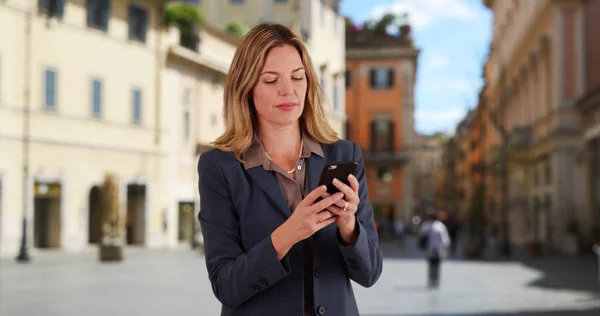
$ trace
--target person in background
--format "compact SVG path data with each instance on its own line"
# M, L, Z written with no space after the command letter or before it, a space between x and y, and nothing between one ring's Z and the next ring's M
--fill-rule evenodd
M404 246L404 242L406 233L406 226L402 220L401 219L397 219L394 223L394 229L396 233L396 235L399 241L400 245Z
M448 249L451 244L446 226L438 219L438 215L435 209L429 208L426 214L426 220L422 225L419 233L420 245L424 252L428 263L428 286L431 288L435 288L439 287L440 273L441 264L443 259L447 258L448 254Z

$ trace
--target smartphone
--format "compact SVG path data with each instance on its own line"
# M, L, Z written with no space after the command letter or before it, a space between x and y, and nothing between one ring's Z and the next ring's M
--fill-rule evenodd
M321 172L319 181L318 186L325 185L327 186L327 193L332 194L339 192L339 190L333 183L334 178L336 178L347 185L350 186L348 178L350 174L354 175L357 167L357 162L350 161L348 162L341 162L329 164L326 164L323 168Z

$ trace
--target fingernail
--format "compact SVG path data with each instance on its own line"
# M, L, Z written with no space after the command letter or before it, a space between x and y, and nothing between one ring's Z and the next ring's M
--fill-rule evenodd
M320 190L325 190L328 188L324 185L323 184L320 188Z
M333 182L334 184L338 184L341 182L336 178L334 178Z

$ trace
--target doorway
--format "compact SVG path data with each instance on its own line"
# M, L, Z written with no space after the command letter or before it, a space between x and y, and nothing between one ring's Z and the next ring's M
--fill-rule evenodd
M391 239L395 238L394 223L394 205L391 203L382 203L374 205L374 216L378 233L381 239Z
M137 184L129 184L127 188L126 235L127 244L134 245L145 245L146 199L146 186Z
M59 248L61 236L61 214L60 210L61 206L61 190L62 188L60 183L48 183L36 182L34 185L34 219L33 224L34 234L34 247L39 248Z
M178 213L179 214L178 237L179 241L192 241L193 236L194 232L194 202L179 202Z
M89 196L89 203L88 207L89 211L88 218L88 244L97 244L101 242L102 236L103 207L102 204L102 190L100 186L93 186L90 191Z

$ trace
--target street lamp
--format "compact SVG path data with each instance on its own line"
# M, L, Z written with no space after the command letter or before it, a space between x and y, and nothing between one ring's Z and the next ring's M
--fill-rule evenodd
M23 136L22 151L23 178L22 209L22 237L19 252L16 261L24 263L30 261L30 257L27 244L27 211L30 197L29 172L29 147L30 143L29 139L30 121L30 80L31 40L31 23L32 15L30 10L27 10L26 15L25 42L24 89L24 100L23 123L22 132Z

